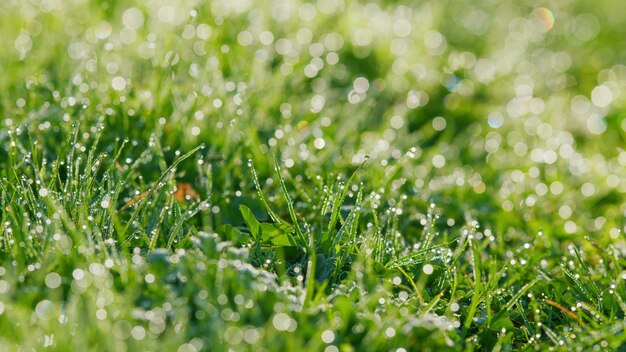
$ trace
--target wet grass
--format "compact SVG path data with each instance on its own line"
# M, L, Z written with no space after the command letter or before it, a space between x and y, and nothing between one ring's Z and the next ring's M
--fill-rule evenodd
M624 41L623 4L611 1L588 9L582 1L536 8L535 4L434 2L416 4L340 2L180 2L8 1L0 3L0 91L0 350L212 351L245 350L379 351L446 350L618 350L624 345L626 222L626 141Z

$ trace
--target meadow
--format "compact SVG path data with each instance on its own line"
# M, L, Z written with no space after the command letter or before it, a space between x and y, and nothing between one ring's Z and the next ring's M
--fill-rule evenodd
M602 351L626 349L626 28L624 1L449 0L433 1L279 0L1 0L0 9L0 351L447 351Z

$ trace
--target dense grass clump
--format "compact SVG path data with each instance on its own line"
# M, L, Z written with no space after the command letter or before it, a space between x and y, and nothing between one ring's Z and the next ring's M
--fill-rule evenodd
M0 351L58 350L149 351L291 351L616 350L626 345L626 201L626 65L625 5L616 0L600 2L414 1L179 1L0 0Z

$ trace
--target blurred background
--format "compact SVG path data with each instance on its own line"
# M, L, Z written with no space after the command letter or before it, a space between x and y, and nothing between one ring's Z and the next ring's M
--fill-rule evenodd
M624 228L626 180L626 115L624 111L626 79L626 4L622 1L396 1L256 1L250 0L206 1L169 1L5 0L0 3L0 167L6 167L10 131L25 136L27 131L42 131L40 143L53 146L65 139L70 126L79 126L78 142L88 146L96 130L103 130L101 146L112 146L117 138L130 138L134 147L127 156L131 161L146 147L153 132L170 158L203 142L213 167L213 204L224 210L240 196L253 195L246 159L253 158L263 179L272 174L271 155L276 153L297 184L304 185L326 170L346 174L369 157L361 179L370 190L386 194L385 199L409 195L408 205L435 202L450 219L449 224L473 216L481 217L503 232L516 223L535 232L549 225L556 237L594 233L616 236ZM218 216L217 223L231 222L227 209ZM160 170L145 169L146 178L154 179ZM188 167L187 179L193 185L194 167Z

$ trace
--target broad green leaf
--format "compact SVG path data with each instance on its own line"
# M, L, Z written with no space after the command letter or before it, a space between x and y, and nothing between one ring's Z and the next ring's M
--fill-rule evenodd
M490 330L495 331L499 331L503 328L510 329L514 328L514 325L510 319L506 316L503 316L498 319L494 321L492 321L489 327Z
M253 213L248 207L244 205L240 205L239 208L245 221L248 226L251 233L254 238L258 240L258 237L260 228L260 224L256 218Z
M296 242L292 234L294 230L291 226L284 224L280 224L260 223L261 236L260 237L263 244L268 244L276 246L292 247L296 247Z

